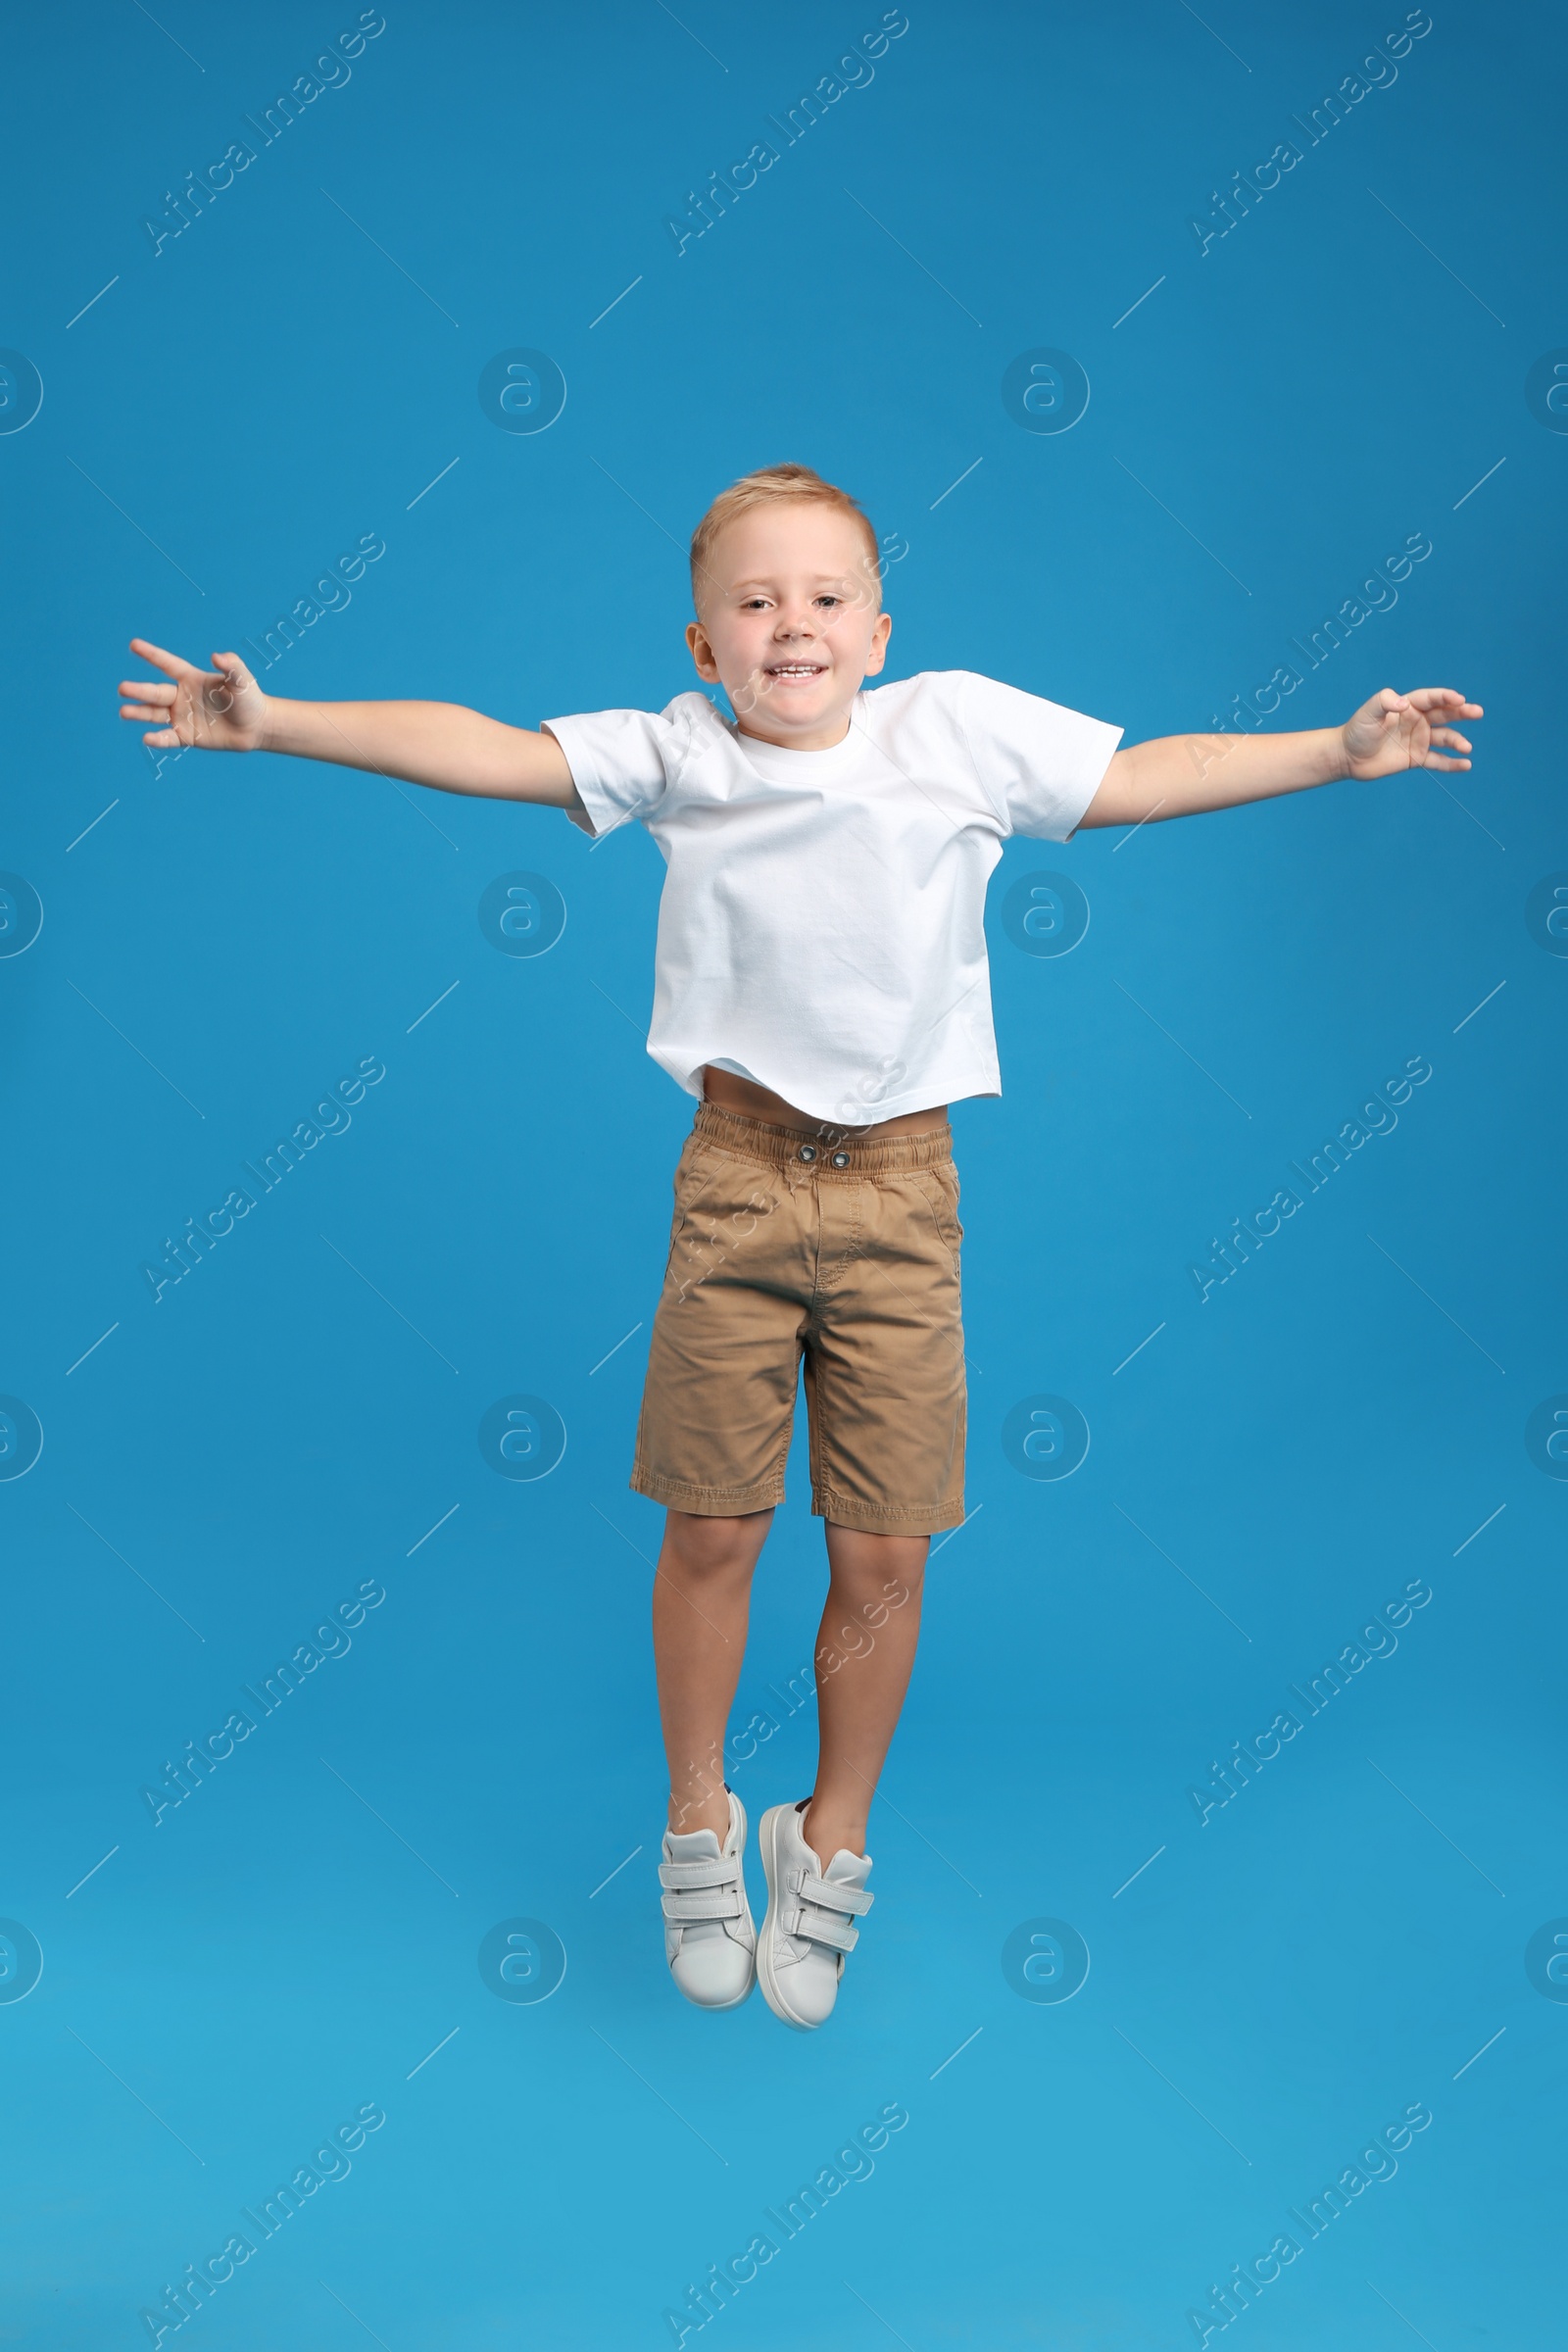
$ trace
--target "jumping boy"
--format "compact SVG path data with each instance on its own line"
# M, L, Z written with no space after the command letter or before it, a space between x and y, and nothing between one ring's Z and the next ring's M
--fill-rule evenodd
M778 466L743 478L714 500L691 543L695 618L685 633L700 679L726 692L734 718L692 691L657 714L615 710L520 730L461 707L423 702L311 704L266 696L235 654L216 654L211 673L134 639L161 681L122 683L122 718L150 725L148 746L283 752L451 791L555 806L594 837L636 816L664 854L649 1053L701 1104L676 1169L670 1253L654 1329L631 1485L668 1509L653 1596L654 1641L670 1791L661 1869L667 1961L681 1992L700 2007L733 2007L757 1980L777 2016L803 2030L824 2022L869 1904L866 1818L913 1665L928 1538L961 1523L965 1414L957 1201L947 1104L1000 1092L982 915L988 878L1012 833L1064 842L1079 826L1123 826L1238 805L1341 779L1469 767L1470 742L1449 722L1483 715L1454 689L1380 690L1342 726L1268 736L1169 737L1118 749L1122 729L969 672L930 672L866 692L888 652L875 534L857 502L805 466ZM824 1519L830 1583L816 1646L820 1761L810 1798L769 1808L759 1826L768 1904L757 1934L742 1873L747 1814L722 1778L726 1725L743 1659L751 1577L778 1501L804 1361L813 1511Z

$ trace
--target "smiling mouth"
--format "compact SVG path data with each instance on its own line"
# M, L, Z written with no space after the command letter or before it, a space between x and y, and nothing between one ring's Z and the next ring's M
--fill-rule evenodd
M808 662L781 662L766 666L764 673L771 677L789 680L807 680L825 674L826 665Z

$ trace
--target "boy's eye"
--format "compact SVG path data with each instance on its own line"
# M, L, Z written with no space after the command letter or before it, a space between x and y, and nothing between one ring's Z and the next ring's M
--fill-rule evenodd
M819 604L830 607L840 604L843 600L833 594L824 594L816 600Z

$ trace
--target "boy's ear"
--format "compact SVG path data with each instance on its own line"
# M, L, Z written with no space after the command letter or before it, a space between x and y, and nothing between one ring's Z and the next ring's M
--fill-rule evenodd
M873 630L866 667L866 675L875 674L883 667L892 627L892 616L884 611L879 614Z
M707 633L701 622L695 621L687 625L685 634L687 643L699 675L709 682L717 681L718 670Z

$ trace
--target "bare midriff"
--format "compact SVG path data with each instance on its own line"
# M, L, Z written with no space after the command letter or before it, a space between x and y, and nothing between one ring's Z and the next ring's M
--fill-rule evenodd
M704 1066L704 1099L723 1109L776 1125L836 1139L845 1136L885 1138L930 1132L944 1125L949 1114L945 1104L863 1125L846 1126L820 1120L793 1106L773 1092L730 1071Z

